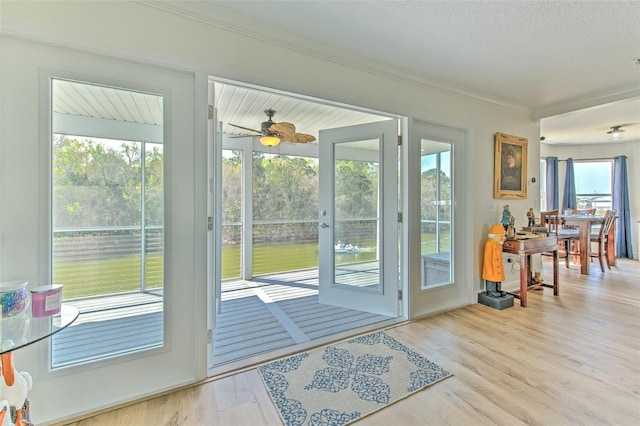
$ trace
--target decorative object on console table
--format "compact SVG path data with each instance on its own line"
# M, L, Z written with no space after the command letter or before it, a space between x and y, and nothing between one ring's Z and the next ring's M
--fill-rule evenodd
M535 226L535 214L533 208L530 208L527 213L528 224L527 225L528 227L532 227Z
M503 210L502 214L501 223L503 225L505 234L507 230L510 222L511 222L511 214L509 209L509 205L508 204L503 206Z
M527 138L520 137L496 132L495 137L494 183L494 198L499 199L527 199L527 163L528 159L527 150L528 142Z
M514 239L516 238L515 223L515 217L511 216L506 232L506 238L509 240Z
M546 227L542 226L532 226L528 227L523 227L522 230L526 232L529 232L533 234L537 234L547 236L548 234L548 230Z

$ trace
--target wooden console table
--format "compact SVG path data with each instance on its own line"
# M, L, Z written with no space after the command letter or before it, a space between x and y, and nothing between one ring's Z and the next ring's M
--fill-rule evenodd
M558 273L558 251L557 238L555 237L536 238L517 240L505 240L502 252L519 255L520 269L520 290L515 292L510 292L513 296L520 299L521 307L527 307L527 290L540 287L544 287L553 288L554 296L558 296L559 292ZM532 282L531 259L531 255L543 252L550 252L553 256L553 284L539 283Z

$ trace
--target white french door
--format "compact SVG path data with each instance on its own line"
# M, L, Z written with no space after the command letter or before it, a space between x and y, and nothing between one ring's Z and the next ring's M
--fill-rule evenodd
M320 302L337 306L391 316L398 315L398 125L396 119L379 122L320 131L319 144L319 178L320 182L319 207L319 274Z

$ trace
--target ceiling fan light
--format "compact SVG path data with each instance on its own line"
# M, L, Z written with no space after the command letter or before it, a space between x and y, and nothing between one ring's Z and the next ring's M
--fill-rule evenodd
M265 146L271 147L279 145L281 141L279 137L271 135L266 135L268 136L264 136L260 137L260 143Z

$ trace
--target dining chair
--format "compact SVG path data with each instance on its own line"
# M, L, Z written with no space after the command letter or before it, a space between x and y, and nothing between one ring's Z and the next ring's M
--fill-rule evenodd
M569 240L567 249L573 257L573 262L578 264L577 260L579 257L580 250L578 244L575 244L575 240L577 237L577 231L579 228L579 226L574 224L566 224L562 221L563 229L562 233L567 234L571 237L576 237ZM572 215L595 215L596 211L596 208L587 208L583 209L568 209ZM592 225L592 233L596 233L600 225ZM573 230L576 229L576 235L571 231L564 231L567 230Z
M607 210L604 215L604 219L599 229L593 229L590 235L589 244L597 243L597 251L590 251L590 258L598 258L602 272L605 272L603 259L606 261L607 267L610 271L611 268L607 250L608 244L607 245L612 226L615 220L617 212L616 210ZM570 236L571 243L576 247L579 245L579 236ZM574 255L577 251L572 251L568 254Z
M558 249L558 257L560 258L564 257L565 261L565 266L569 269L569 260L568 251L571 235L564 232L561 227L561 221L559 217L559 211L557 210L541 211L540 216L541 224L547 228L547 232L549 236L555 236L557 241ZM552 253L543 252L542 256L552 256Z

